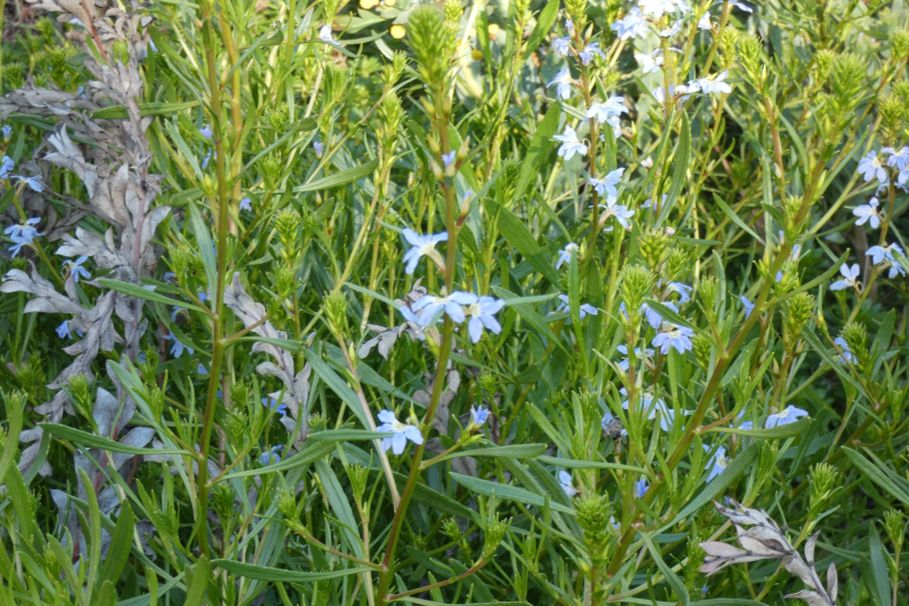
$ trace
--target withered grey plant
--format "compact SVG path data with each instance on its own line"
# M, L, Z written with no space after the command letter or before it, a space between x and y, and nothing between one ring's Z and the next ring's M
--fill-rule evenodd
M748 508L730 499L731 509L715 503L717 510L734 524L740 547L717 541L701 542L700 547L708 554L699 571L711 575L730 565L766 560L779 560L786 570L797 577L806 585L806 589L784 596L788 599L800 599L810 606L835 606L838 590L838 578L835 565L831 564L827 570L827 587L823 585L815 569L815 548L820 533L815 533L806 541L804 559L773 519L764 511Z
M153 272L159 256L151 242L157 228L170 212L170 207L152 205L160 189L160 177L150 174L151 155L146 134L151 118L142 118L139 105L143 88L140 65L147 53L149 17L140 15L134 2L130 13L114 2L70 2L47 0L29 0L34 7L59 14L62 21L77 19L86 28L84 66L93 76L79 94L28 85L0 98L0 121L14 114L26 114L56 120L58 124L45 143L52 150L43 157L47 163L73 171L87 189L88 205L68 198L64 216L50 225L49 239L61 238L63 243L55 252L67 258L90 257L106 277L137 284ZM124 354L134 360L138 354L140 340L148 326L141 299L106 289L89 306L80 303L72 275L66 279L63 294L34 270L29 273L14 269L5 275L0 292L27 292L33 297L25 307L27 313L71 314L70 329L82 338L62 350L75 358L47 387L57 392L50 401L34 409L50 421L59 421L65 412L73 413L64 387L77 375L93 376L91 367L98 354L122 344ZM73 236L65 233L85 215L92 215L111 226L103 235L78 226ZM125 108L125 119L95 119L93 113L110 105ZM126 50L125 54L107 52L115 44ZM122 334L114 325L114 316L122 322ZM52 217L49 207L45 206L44 213Z

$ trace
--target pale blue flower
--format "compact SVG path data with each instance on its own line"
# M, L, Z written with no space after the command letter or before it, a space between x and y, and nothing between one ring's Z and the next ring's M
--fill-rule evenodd
M281 454L283 447L282 445L277 445L268 450L262 452L259 458L259 463L263 466L279 463L281 460Z
M882 151L889 154L887 161L888 165L898 170L897 185L905 189L909 184L909 146L905 146L898 150L891 148L884 148Z
M43 235L43 232L38 232L35 226L42 220L37 217L33 217L26 220L24 223L11 225L4 229L4 232L14 244L7 249L12 253L12 257L16 257L23 247L32 243L35 237Z
M553 140L557 141L562 143L557 152L558 156L563 158L567 162L576 155L585 156L588 150L587 145L579 141L575 130L571 125L566 125L563 134L554 136Z
M634 497L639 499L643 497L649 488L649 483L646 478L642 476L634 483L633 492Z
M629 369L632 356L628 356L628 349L626 345L623 344L616 347L618 351L625 356L617 365L620 370L627 373ZM654 350L647 348L643 350L640 348L635 348L633 357L637 360L643 359L646 360L654 355Z
M696 92L700 92L704 94L729 94L732 90L730 85L725 81L729 72L725 70L719 74L709 76L694 80L688 83L688 92L692 93Z
M640 11L637 7L633 7L623 18L616 21L609 27L615 32L619 39L627 41L627 40L640 37L647 33L649 26L648 22L642 15Z
M8 155L3 155L2 160L0 160L0 179L6 179L10 177L12 171L15 167L15 163Z
M470 338L473 343L477 343L480 339L484 329L489 330L495 334L500 334L502 329L501 326L494 316L505 305L505 301L488 296L480 296L475 302L467 306L467 314L470 318L468 322L468 333Z
M589 315L598 315L598 310L590 304L581 304L579 307L579 319L583 319ZM570 313L570 308L569 299L567 295L561 294L557 296L561 302L555 311L563 313Z
M882 218L878 209L879 205L879 201L877 197L872 197L867 204L856 207L851 213L858 218L854 224L858 226L864 225L867 221L872 229L879 229Z
M621 427L620 422L611 412L607 411L603 416L601 420L601 427L604 432L614 432L613 425L618 421L620 429L619 437L627 437L627 430L623 427Z
M889 181L887 170L878 156L878 153L872 150L858 162L858 172L862 175L865 183L875 179L879 182L879 187L883 187L887 185Z
M690 296L693 288L687 284L675 281L668 283L667 288L672 292L679 294L679 299L678 304L683 305L689 301L691 297Z
M601 225L606 223L610 218L614 217L621 226L627 230L631 229L631 219L634 215L635 211L617 203L617 199L613 197L607 197L604 205L600 206L601 213L599 219ZM610 227L607 231L611 231Z
M595 56L604 57L598 42L592 42L585 47L579 54L579 56L583 65L589 65Z
M443 163L446 168L452 166L456 159L456 151L450 151L441 155Z
M648 53L641 53L635 52L634 57L643 74L648 74L656 71L664 64L664 59L661 50L657 49Z
M656 334L651 343L654 347L659 348L661 353L664 355L668 354L671 348L675 349L678 353L683 354L693 348L691 338L694 334L692 330L686 327L668 322L664 322L660 331Z
M271 412L275 412L281 415L286 415L288 409L286 404L280 402L274 397L269 396L261 398L261 403L267 410Z
M676 12L686 13L690 11L690 6L686 0L638 0L638 5L644 16L656 19L661 18L664 14Z
M618 187L625 169L620 167L607 173L603 178L599 179L592 177L588 177L588 182L600 196L611 198L617 198L618 194L617 185Z
M171 342L170 353L173 358L180 358L185 353L191 355L195 352L193 348L181 342L170 330L164 337L164 339Z
M413 311L417 313L420 325L427 327L443 314L447 314L452 321L459 324L465 320L465 314L464 307L472 305L478 301L477 296L471 293L460 291L456 291L443 297L432 295L425 295L414 303L412 307Z
M558 473L558 479L563 492L569 497L573 497L578 494L578 490L573 485L573 480L571 474L561 469Z
M905 255L899 244L894 243L884 246L876 245L871 247L866 251L866 255L872 257L872 263L876 266L882 264L889 264L888 277L892 279L901 275L906 275L906 271L895 257L894 252L904 257Z
M480 426L484 425L490 414L490 412L488 408L482 405L476 407L471 406L471 423L476 426Z
M857 359L851 350L847 342L842 336L838 336L834 341L834 344L840 348L840 360L842 363L853 364L857 363Z
M725 447L721 446L710 456L707 462L706 468L709 472L705 482L709 482L726 469L728 464ZM704 443L703 447L705 451L710 452L710 447Z
M803 417L808 416L808 412L802 409L789 405L786 408L776 413L769 414L765 422L765 428L769 429L793 423Z
M748 318L751 314L754 308L754 304L746 297L743 294L739 299L744 309L745 313L745 317Z
M645 303L641 305L641 310L644 314L646 320L651 327L656 330L659 330L663 322L663 318L660 313ZM666 307L674 312L678 312L678 307L670 301L665 301L661 303Z
M239 207L239 211L247 211L251 212L252 210L251 200L249 197L245 197L240 200Z
M37 193L42 193L45 188L42 179L40 175L33 176L13 175L13 178L25 184L28 188Z
M656 398L650 393L645 392L640 395L640 406L647 420L652 420L659 416L660 425L660 429L665 432L671 431L675 423L676 410L667 405L664 400L660 398ZM621 387L620 394L625 398L622 403L622 408L629 411L630 403L627 397L627 390ZM692 413L687 410L682 410L677 413L686 416Z
M609 96L606 101L593 103L587 110L585 114L587 118L595 118L599 124L609 123L615 130L615 125L619 124L618 120L621 115L629 113L624 103L624 96Z
M579 249L578 245L573 242L569 242L565 247L558 252L558 258L555 264L555 268L558 269L564 264L570 264L571 259L576 255Z
M323 142L319 139L315 138L312 142L313 149L315 153L317 158L322 158L324 151L324 146Z
M662 38L670 38L676 35L681 29L682 25L682 21L680 19L673 22L670 27L660 30L657 34Z
M558 97L563 100L566 100L570 98L572 89L572 79L569 68L565 65L558 73L555 78L548 83L547 87L556 86L556 92Z
M8 124L4 124L0 129L0 133L2 133L3 138L8 140L12 133L12 126Z
M80 278L89 279L91 278L91 273L82 265L87 261L88 257L84 255L78 257L75 261L68 260L64 262L64 269L69 271L75 283L79 282Z
M550 46L551 50L559 57L564 57L568 55L570 51L570 39L568 36L564 36L553 39Z
M332 35L332 28L331 24L326 23L320 28L318 36L319 40L328 44L332 44L333 45L337 44L335 40Z
M59 338L63 339L72 337L69 320L64 320L61 324L56 327L55 331Z
M841 265L839 272L844 278L835 282L830 286L830 290L835 291L843 290L849 288L858 289L858 283L857 281L860 274L860 268L858 264L854 264L850 266L846 263Z
M409 228L405 228L402 232L403 236L412 247L406 252L403 259L405 263L405 273L409 274L413 273L421 257L426 256L430 257L440 267L445 266L441 256L435 247L437 243L447 241L448 237L447 231L436 234L422 235L417 233Z
M704 31L708 31L712 30L712 25L709 12L705 12L700 18L697 25L698 29Z
M390 410L383 410L378 413L378 419L383 423L376 428L376 431L384 433L393 433L394 435L390 437L382 438L380 445L384 453L391 449L396 456L402 454L408 440L417 445L423 444L423 437L418 427L410 424L405 424L397 420L394 412Z

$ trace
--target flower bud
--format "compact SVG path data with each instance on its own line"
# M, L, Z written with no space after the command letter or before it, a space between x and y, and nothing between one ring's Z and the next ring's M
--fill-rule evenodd
M814 315L814 297L808 293L802 292L794 295L787 301L783 315L783 343L787 350L791 352L795 350L798 343L804 330Z

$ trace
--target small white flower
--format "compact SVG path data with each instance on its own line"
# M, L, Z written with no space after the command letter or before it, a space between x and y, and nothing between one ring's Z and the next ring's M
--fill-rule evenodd
M599 218L600 224L605 224L609 218L614 217L623 229L629 230L631 226L630 222L636 211L627 208L626 206L618 204L616 198L610 196L605 200L605 205L601 207L602 211Z
M575 129L567 124L564 131L561 135L555 135L552 139L562 143L557 152L558 156L563 158L566 162L576 155L585 156L588 150L587 145L579 141Z
M423 444L423 437L418 427L409 424L405 424L397 420L394 412L390 410L383 410L377 415L382 424L377 427L375 431L385 433L390 432L394 434L390 437L382 438L380 445L384 453L387 452L390 447L395 455L399 455L403 453L408 440L417 445Z
M845 263L841 265L840 270L839 270L844 279L839 280L835 282L830 286L830 290L835 291L844 290L848 288L858 288L857 280L860 274L860 268L858 264L849 265Z
M663 65L664 61L664 58L661 51L658 49L648 53L641 53L635 52L634 57L644 75L657 71L659 67Z
M566 57L570 51L570 39L567 35L563 37L559 37L552 40L550 47L557 57Z
M332 28L331 24L326 23L320 28L318 36L320 40L326 43L331 44L337 44L332 35Z
M840 348L840 362L848 364L853 364L857 363L857 357L854 355L845 339L841 335L834 340L834 344Z
M449 316L453 322L459 324L466 319L464 307L472 305L478 301L477 296L471 293L460 291L456 291L442 298L432 295L424 295L412 305L412 310L417 313L417 317L420 325L427 327L440 317L443 313Z
M729 72L725 70L719 74L709 76L689 82L688 87L688 92L701 92L704 94L729 94L732 90L730 85L725 82Z
M561 69L553 80L548 83L548 87L556 86L557 95L560 99L565 100L569 99L571 95L573 81L568 67L566 66Z
M573 497L578 494L578 490L574 488L571 474L566 471L562 470L558 472L558 478L561 488L568 497Z
M892 279L901 275L906 275L906 271L895 257L894 252L904 257L905 255L899 244L894 243L884 246L876 245L871 247L866 251L866 255L871 257L873 265L889 264L888 277Z
M705 12L701 17L698 22L697 27L701 30L708 31L712 30L712 25L709 12Z
M665 14L678 11L683 13L691 10L686 0L639 0L638 4L642 13L646 16L657 20Z
M618 195L617 186L620 182L625 169L621 167L607 173L605 177L599 179L592 177L588 177L589 184L594 187L595 191L601 196L609 198L617 198Z
M618 124L618 118L623 114L629 113L624 103L624 97L620 96L611 96L604 102L594 102L586 112L586 118L595 118L599 124L609 123L611 125Z
M622 41L626 41L630 39L641 37L647 33L649 26L648 22L642 15L640 9L633 7L623 18L615 21L610 27Z
M878 209L879 205L879 201L877 197L872 197L867 204L856 207L852 212L854 216L859 218L855 221L855 225L859 226L864 225L867 221L872 229L879 229L881 222L881 215Z
M602 59L604 55L600 49L599 43L595 42L592 42L579 53L579 56L583 65L589 65L593 59L594 56L598 56Z

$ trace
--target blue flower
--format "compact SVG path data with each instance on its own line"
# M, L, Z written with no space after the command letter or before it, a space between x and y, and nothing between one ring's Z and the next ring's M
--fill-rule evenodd
M570 241L563 249L559 251L557 260L555 266L558 270L563 264L570 263L571 259L576 255L579 249L578 245Z
M769 429L793 423L803 417L808 416L808 412L802 409L789 405L785 409L769 415L765 422L765 428Z
M618 168L606 174L605 178L599 179L592 177L588 177L588 182L600 196L611 198L618 198L618 193L617 186L620 182L625 169L623 168Z
M618 138L621 134L620 115L627 113L627 109L624 104L624 97L618 96L611 96L604 102L597 102L592 104L586 111L586 117L596 119L599 124L609 124L613 131L614 138Z
M615 21L610 27L622 41L626 41L633 38L641 37L647 33L649 25L646 19L643 18L640 11L637 7L633 7L623 18Z
M570 51L570 38L567 36L566 36L553 39L550 45L551 50L559 57L564 57L568 55Z
M748 318L751 314L754 308L754 304L746 297L743 294L739 299L744 309L745 313L745 317Z
M689 301L690 301L690 296L693 288L687 284L676 281L668 282L667 288L671 291L679 294L679 305L683 305Z
M660 398L656 398L651 394L645 392L640 395L640 404L647 420L652 420L659 416L661 430L666 432L671 431L675 423L675 417L676 413L675 409L671 408ZM621 387L620 394L625 398L622 403L622 408L629 411L630 403L627 397L627 390ZM689 410L682 410L678 412L683 416L687 416L691 414Z
M692 349L691 338L694 334L692 330L686 327L668 322L664 322L660 330L653 339L651 343L654 347L658 347L663 355L669 354L670 348L674 348L678 353L682 354Z
M851 350L847 342L842 336L838 336L834 341L834 344L840 348L840 362L847 364L853 364L857 363L857 359Z
M283 446L277 445L268 450L262 452L259 458L259 463L264 466L275 464L281 461L281 453L283 449Z
M12 133L12 126L8 124L4 124L0 129L0 133L2 133L3 138L8 140L10 137Z
M635 211L629 209L625 206L617 203L617 199L613 197L608 197L605 202L601 207L602 211L599 218L599 223L602 225L606 223L608 219L614 217L623 229L629 230L631 227L630 219L634 216ZM606 230L611 231L611 227Z
M579 307L579 319L583 319L588 315L598 315L598 310L590 304L581 304ZM557 312L568 313L570 312L570 305L568 296L564 294L560 294L558 297L561 302L556 310Z
M56 327L55 331L60 339L67 339L72 337L69 320L64 320L61 324Z
M894 253L905 256L900 246L895 243L884 246L876 245L871 247L866 251L866 255L872 257L872 262L875 266L885 264L889 265L888 277L892 279L901 275L906 275L906 271L894 256Z
M852 214L859 218L855 221L855 225L859 226L864 225L867 221L872 229L879 229L881 222L881 216L878 210L879 205L879 201L877 197L872 197L866 205L861 205L852 210Z
M471 422L473 425L480 426L484 425L490 413L489 409L486 407L481 405L477 407L471 407Z
M556 92L558 97L563 100L569 99L571 95L572 85L573 80L572 80L569 68L566 66L561 69L553 80L548 83L548 87L556 86Z
M403 259L405 263L405 273L409 274L413 273L421 257L427 256L433 260L440 268L444 266L444 262L435 247L439 242L447 241L448 237L447 231L436 234L424 235L418 234L409 228L405 228L402 232L403 236L412 247L406 252Z
M8 248L14 258L17 256L23 246L30 245L36 236L43 235L43 232L38 232L34 226L38 224L41 219L37 217L33 217L26 220L24 223L11 225L4 229L4 234L6 234L14 244Z
M408 440L417 445L423 444L423 437L418 427L408 424L404 424L397 420L394 412L390 410L382 410L378 415L378 419L383 423L377 427L376 431L386 433L390 432L395 435L381 439L381 447L384 453L391 448L394 454L399 455L403 453Z
M80 278L90 279L91 275L89 271L82 266L88 258L86 255L81 255L74 261L68 260L64 262L64 269L69 271L75 283L79 282Z
M621 428L619 432L619 437L625 437L628 435L626 429L621 425L621 421L610 412L608 410L601 419L601 427L604 432L611 433L617 428Z
M897 178L897 185L905 189L909 186L909 146L905 146L898 150L891 148L885 148L881 151L888 153L890 156L887 161L888 166L895 168L899 171Z
M567 162L577 154L583 157L587 154L588 149L587 145L581 142L578 138L575 130L571 125L566 125L563 134L553 136L553 140L562 143L556 154Z
M206 124L202 127L198 129L199 134L203 136L206 139L211 139L213 135L213 132L210 126Z
M700 92L704 94L728 94L732 92L731 86L725 81L728 76L728 71L724 70L723 72L703 78L693 80L688 83L688 93Z
M335 40L332 35L332 28L331 24L326 23L320 28L319 32L318 37L321 41L330 44L335 45L337 44Z
M443 163L446 168L451 167L454 163L456 159L456 151L450 151L441 155Z
M245 197L240 200L239 207L239 211L247 211L252 212L251 200L249 197Z
M642 498L645 494L649 488L649 484L646 478L642 476L634 483L633 494L635 498Z
M182 343L170 330L164 337L165 340L172 342L169 352L173 358L178 358L182 356L184 352L188 353L191 356L194 352L193 348Z
M725 447L720 446L711 456L708 460L706 468L709 471L705 482L709 482L725 470L728 464L726 457ZM710 452L710 447L705 444L703 446L704 450Z
M500 334L502 329L501 326L494 316L505 304L506 301L487 296L482 296L477 299L475 303L469 304L467 308L467 313L470 317L468 324L468 333L472 342L476 343L480 340L484 328L496 334Z
M320 139L317 138L313 140L312 145L317 158L322 158L324 151L324 145Z
M33 191L37 193L42 193L45 188L40 175L33 176L13 175L14 178L23 183Z
M875 151L872 150L858 162L858 172L862 175L865 183L875 179L879 182L879 187L883 187L887 185L889 181L887 170Z
M858 264L849 265L845 263L840 266L840 272L844 279L839 280L835 282L830 286L830 290L835 291L843 290L849 288L858 288L857 280L860 274L860 268Z
M15 162L7 155L3 155L2 160L0 160L0 179L6 179L10 177L12 171L15 167Z
M561 469L558 473L558 479L563 492L569 497L573 497L578 494L578 490L573 485L573 480L571 474Z
M641 310L645 315L646 320L651 327L655 330L659 330L663 322L663 318L660 313L645 303L641 305ZM674 312L678 312L678 307L670 301L663 301L661 304Z
M592 42L579 53L579 56L583 65L589 65L595 55L601 58L604 56L601 50L598 42Z
M261 402L264 407L269 411L278 413L282 415L287 415L287 408L286 404L280 402L275 398L270 396L261 398Z
M431 295L425 295L412 305L412 310L417 313L419 324L426 327L433 323L440 315L445 314L454 322L459 324L465 320L464 306L474 305L478 299L476 295L461 291L456 291L449 295L442 297Z
M631 358L628 354L628 350L626 345L622 344L622 345L617 346L617 350L625 356L618 364L619 369L627 373L629 369ZM641 359L645 360L654 355L654 350L646 347L643 351L639 348L634 348L634 357L636 360Z

